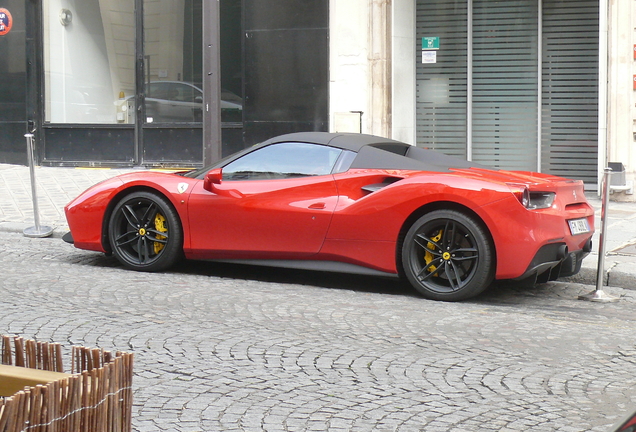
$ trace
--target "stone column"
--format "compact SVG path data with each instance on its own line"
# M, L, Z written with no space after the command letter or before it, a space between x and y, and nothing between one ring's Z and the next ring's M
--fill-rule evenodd
M369 0L369 65L370 69L369 80L369 133L390 138L392 133L391 126L392 119L391 88L392 81L391 66L392 51L391 46L391 37L392 33L391 24L391 18L392 0Z

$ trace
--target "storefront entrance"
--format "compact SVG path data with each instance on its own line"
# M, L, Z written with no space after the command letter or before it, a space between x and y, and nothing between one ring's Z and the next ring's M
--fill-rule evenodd
M328 2L241 0L48 0L40 3L32 18L36 28L41 28L36 37L36 49L31 54L34 67L29 73L29 87L36 96L34 116L39 160L43 165L66 166L90 165L101 166L198 166L280 133L308 130L328 130Z
M51 164L71 164L83 161L137 165L197 165L202 163L203 153L203 31L203 0L86 0L79 2L64 0L43 1L43 69L44 81L43 162ZM233 51L229 63L234 65L231 89L225 89L221 100L222 118L229 130L242 129L241 49ZM225 16L225 30L222 37L236 37L240 41L241 23L240 2L225 1L224 6L232 11ZM229 148L242 148L242 134L230 133L234 141L226 143ZM219 124L209 124L209 128L218 128Z

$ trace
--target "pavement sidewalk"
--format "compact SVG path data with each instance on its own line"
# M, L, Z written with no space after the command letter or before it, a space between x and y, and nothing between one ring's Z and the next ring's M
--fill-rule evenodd
M71 200L92 185L109 178L136 169L35 167L38 203L41 225L54 228L53 237L60 237L69 231L62 208ZM636 203L624 203L610 200L608 211L605 266L607 278L603 285L636 290ZM33 207L29 168L16 165L0 164L0 231L23 232L25 228L34 226ZM596 232L593 239L593 252L585 259L580 274L568 279L574 282L596 286L600 224L601 220L601 200L595 194L588 194L588 199L596 210Z

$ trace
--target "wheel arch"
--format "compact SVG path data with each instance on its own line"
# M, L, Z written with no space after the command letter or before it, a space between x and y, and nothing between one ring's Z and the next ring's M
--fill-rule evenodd
M433 211L440 210L455 210L471 218L480 225L487 235L493 251L495 252L493 256L494 268L497 269L497 248L491 231L487 224L480 215L470 208L462 204L451 201L438 201L429 203L418 208L409 215L401 226L396 244L396 266L400 277L404 276L404 271L402 267L402 246L407 233L411 226L422 216Z
M124 196L134 192L147 192L152 193L164 199L173 209L178 217L180 226L183 231L183 223L179 214L171 199L163 192L153 187L141 185L136 185L121 190L117 194L113 196L105 210L102 222L101 241L104 249L108 254L112 253L112 248L108 236L108 229L110 218L115 207Z

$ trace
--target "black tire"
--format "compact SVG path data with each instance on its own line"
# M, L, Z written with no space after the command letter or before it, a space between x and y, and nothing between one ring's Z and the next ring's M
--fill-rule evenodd
M404 274L415 289L427 298L436 300L453 301L465 300L481 293L491 284L495 271L494 248L484 228L472 218L458 211L452 210L436 210L422 216L408 230L401 248L401 258Z
M164 270L175 264L182 257L183 237L183 231L178 215L170 203L162 197L154 193L141 191L132 193L121 199L112 212L108 227L108 237L114 255L124 266L133 270L150 272Z

